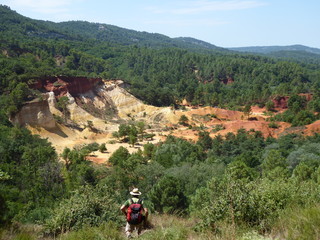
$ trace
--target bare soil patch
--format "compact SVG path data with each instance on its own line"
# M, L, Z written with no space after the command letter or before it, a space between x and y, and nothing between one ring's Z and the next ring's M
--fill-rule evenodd
M140 141L133 147L126 143L122 143L112 137L112 132L118 130L119 124L109 122L102 126L102 121L99 121L99 127L107 130L100 133L94 133L85 128L82 132L77 130L68 128L62 125L57 124L56 128L52 130L47 130L43 128L36 128L28 127L32 132L48 139L57 150L58 154L62 153L63 149L67 147L71 148L95 142L99 144L104 143L106 144L107 151L102 153L98 151L90 153L87 159L95 163L108 165L108 160L113 153L121 146L126 148L131 153L138 151L139 149L143 150L143 145L149 142L154 144L165 140L168 135L171 135L189 140L194 142L198 140L198 134L200 130L209 131L211 138L219 135L223 136L230 132L235 133L240 129L261 131L264 137L278 137L289 129L291 124L282 122L277 122L278 128L270 128L267 119L266 111L264 108L252 107L252 112L249 117L254 120L248 120L248 116L244 116L243 112L227 110L218 108L208 107L194 109L188 108L185 111L179 110L172 111L167 108L159 111L164 120L157 123L156 125L152 125L154 119L149 123L147 117L143 120L150 124L155 128L147 130L155 134L155 136L152 141ZM320 131L320 120L307 126L302 133L306 135L311 135ZM186 115L189 120L190 127L183 126L178 124L178 120L182 115ZM224 127L216 132L217 125ZM135 110L136 115L140 114ZM150 111L146 114L152 114ZM164 131L165 127L168 130Z

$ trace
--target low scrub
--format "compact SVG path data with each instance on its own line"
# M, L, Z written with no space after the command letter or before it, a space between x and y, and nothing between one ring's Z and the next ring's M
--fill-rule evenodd
M65 234L61 236L60 240L121 240L125 239L123 233L121 233L117 225L111 222L106 223L108 224L104 224L98 227L84 227L84 228L77 231L70 232Z
M94 188L90 187L83 187L83 188L75 192L73 196L68 199L61 202L58 207L54 209L51 218L47 220L46 225L47 229L46 232L49 233L57 234L72 230L79 230L87 226L97 226L110 221L116 223L121 223L122 218L119 215L119 207L115 198L116 194L109 189L102 187L98 187Z
M288 240L316 240L320 239L320 205L316 205L311 207L301 208L297 207L288 209L280 216L275 232L275 234L280 235L284 238Z

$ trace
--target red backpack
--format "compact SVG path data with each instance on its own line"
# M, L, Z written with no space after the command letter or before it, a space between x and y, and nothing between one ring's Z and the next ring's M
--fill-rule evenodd
M131 224L138 224L142 222L142 201L140 198L137 203L133 203L135 202L131 199L130 200L130 204L127 210L127 222Z

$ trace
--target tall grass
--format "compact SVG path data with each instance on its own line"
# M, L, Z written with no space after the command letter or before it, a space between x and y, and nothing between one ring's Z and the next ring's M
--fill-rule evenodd
M111 222L110 222L97 227L87 227L83 228L80 230L67 233L60 236L59 240L121 240L126 239L124 234L120 231L116 225Z
M235 227L230 224L231 223L223 222L219 223L220 232L215 234L210 230L203 232L197 232L194 230L197 220L192 218L186 219L171 215L154 215L151 220L153 227L151 230L148 230L143 233L140 239L147 240L234 240L271 240L271 239L258 234L257 232L248 229L241 226L237 226L236 231L231 229Z
M287 240L320 240L320 205L310 207L302 208L295 208L287 209L280 217L279 221L274 229L275 234L279 235Z
M272 240L270 238L263 236L253 229L243 226L234 226L229 222L225 221L216 223L219 231L214 233L211 228L206 230L204 228L202 232L195 231L195 227L197 223L197 219L193 218L183 218L172 215L150 215L150 224L148 229L144 229L139 239L144 240ZM21 226L17 229L13 231L4 231L0 236L1 240L69 240L122 240L126 239L124 229L124 225L120 230L117 223L109 222L96 227L92 227L88 226L76 231L72 231L56 236L47 236L44 238L39 229L26 225ZM316 237L309 237L314 233L308 233L304 230L303 234L307 234L307 237L301 237L297 232L292 232L290 236L294 234L295 238L280 238L278 239L294 240L299 239L303 240L308 239L308 240L317 239ZM315 228L317 223L320 227L320 222L319 218L320 210L316 212L317 217L312 217L312 219L318 219L310 228ZM291 226L297 225L301 220L302 215L294 220L290 218L293 222L289 222ZM282 219L282 223L285 227L288 223L288 219ZM281 228L279 226L277 229L279 234ZM133 236L137 236L136 231ZM299 233L300 229L296 229ZM275 240L279 238L271 238ZM283 230L287 231L287 228Z
M141 239L145 239L145 240L149 239L160 240L181 240L188 239L188 235L189 237L191 230L192 232L192 227L188 221L189 220L179 218L172 215L152 215L154 216L150 217L150 221L152 224L152 229L148 230L147 230L141 235Z
M27 224L21 224L16 222L7 228L5 229L0 230L0 240L31 240L44 239L40 236L42 236L41 232L40 234L41 228L39 225Z
M16 235L12 240L35 240L36 238L33 234L29 233L20 233Z

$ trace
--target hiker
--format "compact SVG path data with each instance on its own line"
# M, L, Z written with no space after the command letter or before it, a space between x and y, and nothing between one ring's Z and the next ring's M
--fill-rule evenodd
M141 192L137 189L139 188L135 188L129 193L132 197L125 202L121 207L120 209L126 217L127 221L125 231L128 238L129 238L133 237L131 235L134 230L137 230L139 236L140 234L143 226L143 222L146 223L148 215L148 210L143 205L143 200L138 198L141 194ZM142 216L144 212L145 216Z

